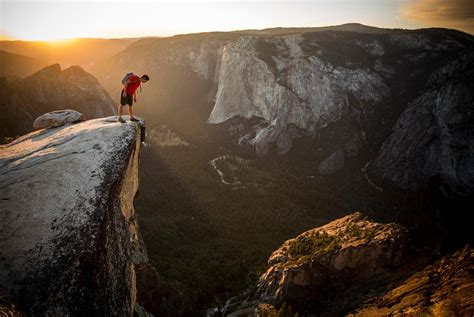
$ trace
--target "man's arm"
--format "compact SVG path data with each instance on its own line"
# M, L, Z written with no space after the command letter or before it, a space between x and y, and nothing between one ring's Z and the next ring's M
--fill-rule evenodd
M137 94L135 90L134 95L134 102L137 102Z

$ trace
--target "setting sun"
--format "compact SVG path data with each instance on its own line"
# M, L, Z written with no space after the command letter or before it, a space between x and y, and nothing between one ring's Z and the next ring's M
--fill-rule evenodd
M412 5L405 1L377 1L371 0L330 2L321 0L296 2L290 1L158 1L135 1L131 3L117 2L92 2L52 1L48 2L18 1L2 0L2 23L0 32L3 36L16 39L48 41L82 37L107 38L151 36L166 36L182 33L191 33L211 31L225 31L241 29L256 29L291 26L296 27L310 27L357 22L380 27L399 28L414 28L426 25L433 26L454 26L469 32L473 31L473 20L456 13L463 9L461 0L460 7L453 8L457 3L445 4L442 11L431 12L430 7L437 7L428 0L415 1ZM443 14L442 20L437 18L437 14Z

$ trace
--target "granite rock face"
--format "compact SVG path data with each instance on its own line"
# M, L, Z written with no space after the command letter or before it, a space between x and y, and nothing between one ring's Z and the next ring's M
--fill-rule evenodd
M441 184L441 188L447 196L466 196L474 194L474 54L472 50L468 50L456 59L447 63L431 75L424 92L410 103L407 108L400 116L390 136L383 144L373 164L369 167L369 171L382 178L390 180L403 188L410 189L417 189L425 185L434 179Z
M57 111L49 112L40 116L34 120L33 126L35 129L52 128L58 127L70 123L74 123L80 121L84 121L84 115L76 111L72 110L59 110Z
M287 241L271 255L268 261L268 270L261 276L257 291L254 297L260 302L264 302L279 306L286 302L315 302L322 301L325 296L339 288L343 288L357 282L388 271L402 263L404 251L407 247L407 231L399 225L375 223L366 219L359 213L355 213L332 222L324 226L307 231L295 238Z
M130 67L142 71L150 69L154 80L148 84L143 108L148 117L159 116L172 129L183 135L205 134L210 125L218 125L228 130L228 138L243 147L252 147L258 155L281 154L288 153L302 137L309 140L306 147L308 152L313 151L317 167L331 153L344 149L346 163L356 162L360 167L373 160L371 175L389 179L404 188L418 188L437 178L447 185L446 192L458 190L466 195L472 192L472 147L468 140L472 139L471 111L472 105L472 52L474 39L471 35L446 29L400 30L379 29L352 24L318 29L280 29L184 35L167 38L140 40L96 70L109 91L116 89L116 83ZM177 95L169 91L185 92Z
M138 162L140 147L141 127L134 123L119 124L114 116L34 132L18 139L0 149L0 292L7 294L29 315L63 316L68 315L108 316L112 315L131 316L136 303L135 262L146 262L146 253L140 240L133 201L138 188Z
M290 124L312 133L342 119L350 109L350 100L354 99L363 108L371 109L390 93L382 76L369 67L351 67L335 65L322 56L314 52L308 53L305 49L305 38L299 34L266 39L253 37L242 37L234 43L227 44L222 51L214 106L208 120L212 124L218 124L236 116L244 118L259 117L264 119L268 124L263 131L272 129L272 133L257 132L253 143L267 142L277 143L279 152L284 154L291 148L291 143L278 141L279 137L271 137L275 134L285 137L285 132Z

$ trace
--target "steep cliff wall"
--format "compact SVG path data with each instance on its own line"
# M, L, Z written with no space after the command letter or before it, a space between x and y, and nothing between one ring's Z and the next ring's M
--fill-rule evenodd
M472 129L469 109L472 105L472 57L466 53L472 51L474 39L471 35L444 29L430 29L406 31L363 28L349 24L342 30L338 27L321 30L276 30L194 34L161 39L146 39L137 42L96 70L106 87L114 87L127 68L150 73L154 79L147 85L142 108L151 121L164 123L188 138L212 136L212 125L221 128L219 138L254 150L260 155L276 152L283 155L299 144L313 160L320 174L333 174L349 166L360 168L375 159L369 171L404 188L420 188L437 178L447 185L445 192L461 191L468 196L472 191L472 148L466 138Z
M440 187L447 196L457 195L468 196L474 194L474 93L474 55L472 50L467 50L432 73L422 94L409 103L408 107L400 116L393 128L390 136L383 144L375 160L369 169L371 173L394 182L404 188L417 189L433 180L439 183Z
M377 104L389 95L389 89L382 76L369 65L356 65L350 54L348 58L352 64L340 65L335 64L325 55L315 50L310 52L306 48L308 42L313 43L301 34L265 39L267 38L244 37L225 46L222 55L215 99L215 104L208 120L209 123L218 124L236 116L244 118L259 117L265 119L266 125L258 128L253 136L253 131L246 131L251 134L240 139L255 145L258 154L266 154L270 143L276 143L280 153L286 153L291 147L292 136L288 134L289 126L293 125L313 135L317 130L339 121L345 116L351 115L351 107L358 106L364 114L374 110ZM384 54L381 47L375 54L372 62L376 62L379 54ZM355 43L353 48L361 50Z
M167 112L171 109L183 111L183 119L192 115L211 124L220 124L232 118L248 119L254 117L262 118L264 123L239 131L238 143L254 145L258 153L267 154L269 145L276 144L280 153L286 153L292 146L292 140L302 133L293 133L292 127L297 127L304 134L318 138L323 128L342 122L350 128L341 135L341 146L354 135L364 141L375 142L387 132L399 113L405 109L408 101L420 94L429 75L438 68L437 64L465 49L472 46L473 40L469 35L447 30L388 31L381 29L377 33L372 29L347 26L342 33L338 27L321 30L287 30L260 32L249 31L187 35L161 39L149 39L138 41L116 57L99 66L94 70L105 85L106 89L116 89L116 83L127 69L150 73L154 79L149 85L157 88L152 92L148 90L144 98L151 103L144 108L152 108L156 112ZM183 130L191 125L182 125L177 128ZM382 129L381 136L371 134ZM179 96L173 95L171 91L180 91Z
M146 260L146 255L140 243L133 201L138 188L138 165L141 131L140 127L134 123L119 124L114 117L109 117L30 133L5 146L0 149L0 292L7 293L27 314L54 316L74 315L89 316L132 315L136 301L135 272L134 265Z

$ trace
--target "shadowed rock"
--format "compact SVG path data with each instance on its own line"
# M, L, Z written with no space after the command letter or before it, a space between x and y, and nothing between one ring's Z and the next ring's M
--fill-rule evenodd
M407 109L401 114L390 136L383 144L375 160L368 169L372 174L391 181L405 189L417 189L425 187L430 181L437 181L446 196L468 196L474 193L474 127L474 54L471 49L456 58L435 71L430 77L425 91L408 105Z
M356 317L395 316L472 316L474 312L474 252L472 248L467 247L445 257L415 274L399 285L382 296L371 300L348 316Z
M339 151L333 153L319 164L318 169L319 173L323 175L330 175L344 168L344 152L340 150L337 150Z
M25 317L24 313L18 310L18 308L15 303L12 302L8 297L3 294L0 293L0 316L7 317Z

